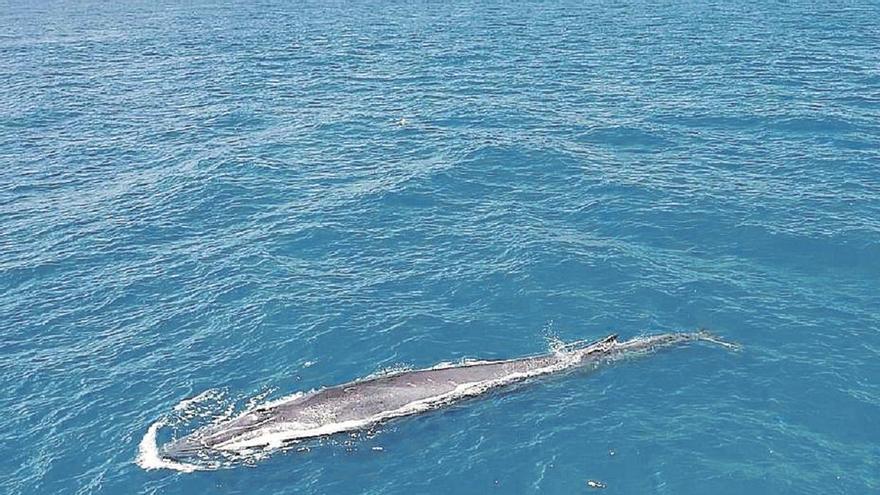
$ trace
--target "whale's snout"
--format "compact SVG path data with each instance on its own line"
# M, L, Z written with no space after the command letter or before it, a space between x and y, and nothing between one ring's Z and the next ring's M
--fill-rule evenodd
M163 446L161 453L162 457L177 461L185 461L193 458L204 452L204 445L189 438L185 437L174 441Z

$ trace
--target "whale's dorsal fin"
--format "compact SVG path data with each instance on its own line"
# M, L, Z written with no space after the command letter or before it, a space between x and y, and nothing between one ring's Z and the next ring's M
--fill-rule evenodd
M618 342L618 334L612 334L608 336L593 343L588 347L597 347L592 351L600 352L604 351L611 347Z

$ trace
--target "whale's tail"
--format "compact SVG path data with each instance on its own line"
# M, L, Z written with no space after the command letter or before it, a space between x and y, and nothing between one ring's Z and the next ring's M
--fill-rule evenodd
M721 346L730 350L737 351L742 347L738 344L726 341L705 329L698 330L700 331L685 333L683 332L648 335L637 337L624 341L614 343L609 354L615 357L622 355L635 355L655 351L661 348L696 342L707 342Z
M694 334L697 341L698 340L708 342L719 345L733 351L739 351L743 348L741 344L724 340L720 337L714 334L705 328L702 328Z

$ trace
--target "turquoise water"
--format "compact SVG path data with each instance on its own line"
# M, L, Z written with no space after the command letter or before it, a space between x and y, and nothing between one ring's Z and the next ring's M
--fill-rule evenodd
M588 493L587 479L603 481L608 494L878 493L880 477L880 3L686 3L474 2L122 2L118 5L63 0L4 3L0 11L0 483L5 493L188 493L309 494ZM690 346L524 386L439 411L386 424L373 435L335 438L236 468L193 473L144 469L136 463L140 442L155 421L228 414L254 403L401 367L423 367L467 357L502 358L545 352L550 341L690 330L703 326L745 345L739 354L708 346Z

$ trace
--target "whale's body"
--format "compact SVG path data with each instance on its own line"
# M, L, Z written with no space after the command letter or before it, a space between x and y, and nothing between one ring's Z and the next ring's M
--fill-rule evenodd
M615 334L584 346L570 345L554 353L508 360L466 362L462 364L409 371L352 382L307 393L254 408L230 420L203 428L164 446L160 454L167 459L181 460L208 453L234 453L253 449L278 448L287 443L348 431L359 430L389 419L437 408L464 398L475 396L496 388L533 377L550 374L611 358L626 353L651 350L657 347L698 340L718 341L705 332L693 333L669 333L619 342Z

